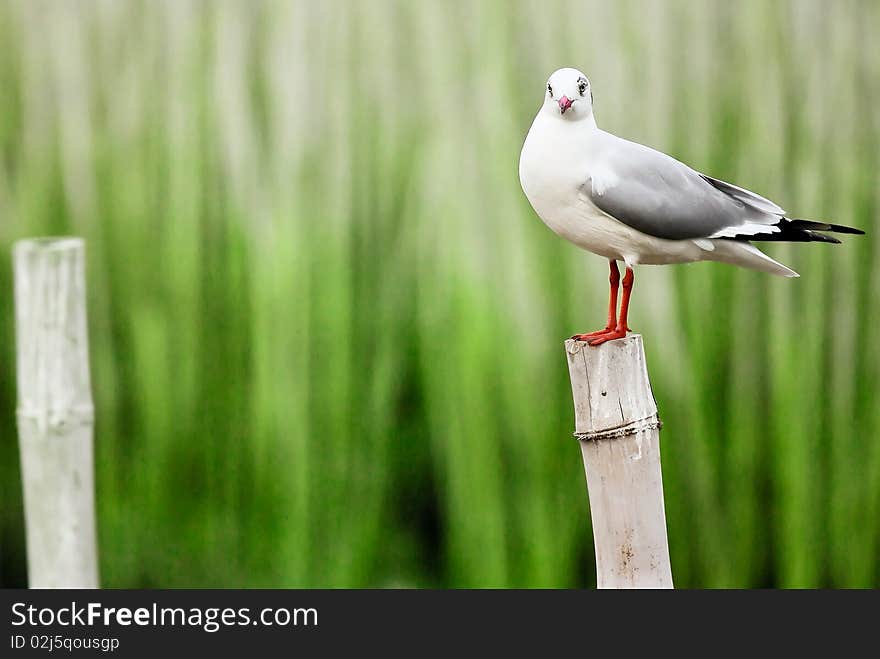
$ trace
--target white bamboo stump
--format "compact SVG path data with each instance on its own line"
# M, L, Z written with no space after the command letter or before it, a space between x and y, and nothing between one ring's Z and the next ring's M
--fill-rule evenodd
M667 540L659 447L660 422L648 377L641 335L630 334L626 338L607 342L595 348L574 340L565 341L575 409L575 435L580 443L587 480L597 564L597 587L602 588L673 588Z
M83 240L71 238L23 240L13 247L17 348L18 422L25 514L29 583L32 588L98 587L93 464L93 408L90 385L86 315L85 250Z

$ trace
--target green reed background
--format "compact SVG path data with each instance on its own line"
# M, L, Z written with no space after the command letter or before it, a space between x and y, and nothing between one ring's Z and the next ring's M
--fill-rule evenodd
M20 237L74 233L87 239L102 580L113 587L241 586L592 586L595 582L584 477L576 444L562 339L604 323L608 265L555 237L534 215L518 187L518 153L551 71L568 64L592 76L598 122L606 129L666 150L708 173L756 189L803 218L827 218L869 230L843 245L771 246L768 251L803 273L797 281L711 264L638 270L631 321L643 334L662 419L664 480L673 570L677 586L880 586L880 339L880 208L880 57L874 44L880 2L710 2L304 1L291 3L1 0L0 22L0 581L7 586L27 583L16 432L10 247Z

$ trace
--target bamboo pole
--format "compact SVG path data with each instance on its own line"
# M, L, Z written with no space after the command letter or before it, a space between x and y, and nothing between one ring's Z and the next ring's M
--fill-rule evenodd
M18 424L25 513L29 583L32 588L98 587L93 468L93 408L90 383L86 313L84 241L73 238L51 238L19 241L13 248L17 346Z
M602 588L673 588L667 541L659 446L660 423L647 372L641 335L633 334L595 347L573 340L565 341L575 409L575 435L580 443L587 481L593 529L597 569L597 587Z

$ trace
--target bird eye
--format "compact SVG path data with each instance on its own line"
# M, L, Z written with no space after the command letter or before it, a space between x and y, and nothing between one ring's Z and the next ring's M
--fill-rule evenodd
M547 89L547 90L551 97L552 97L553 93L553 91L551 86L548 82Z
M584 96L587 86L586 82L582 81L580 81L578 85L578 89L581 96Z

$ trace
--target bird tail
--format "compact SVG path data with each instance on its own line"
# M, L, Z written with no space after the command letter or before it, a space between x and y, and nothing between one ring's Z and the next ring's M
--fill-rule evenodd
M758 248L746 241L723 239L717 239L713 241L715 249L705 256L713 260L740 266L785 277L799 277L798 273L761 252Z

